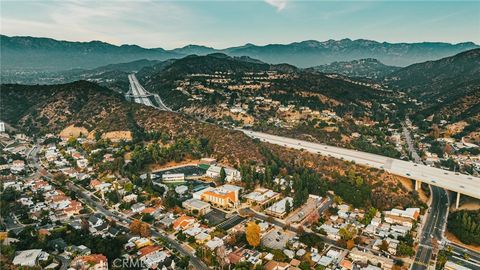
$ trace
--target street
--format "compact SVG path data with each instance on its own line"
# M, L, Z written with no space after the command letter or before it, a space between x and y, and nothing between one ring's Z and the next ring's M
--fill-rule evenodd
M445 190L431 185L432 195L432 202L430 206L430 211L426 218L425 223L420 234L419 244L412 268L414 270L427 269L433 250L433 246L439 246L439 242L443 240L443 230L446 222L449 204L448 196ZM432 241L437 243L432 245Z
M123 224L118 224L128 227L128 224L133 220L114 213L106 208L99 202L93 199L83 187L78 186L71 182L68 182L67 185L69 189L75 191L77 195L81 197L83 201L98 212L99 212L106 216L116 220ZM151 230L152 236L157 237L169 243L172 247L180 252L184 256L190 257L190 264L196 269L200 269L205 270L209 268L198 258L194 254L187 250L179 243L174 239L168 238L166 232L160 231L156 228L152 227ZM33 156L35 157L30 157L31 165L35 167L36 169L35 175L38 175L40 167L41 167L38 161L38 156ZM48 172L44 177L50 180L54 180ZM39 149L39 145L35 145L34 149L36 149L35 155Z
M128 225L132 220L128 218L123 217L114 213L107 209L100 203L92 199L86 192L83 188L77 186L72 183L68 183L68 187L82 197L86 202L86 203L99 212L124 224L128 227ZM166 232L160 231L156 227L151 227L152 236L159 238L167 242L175 249L179 251L182 255L190 257L190 262L195 269L208 269L208 267L198 258L192 253L186 249L179 243L175 240L168 237Z

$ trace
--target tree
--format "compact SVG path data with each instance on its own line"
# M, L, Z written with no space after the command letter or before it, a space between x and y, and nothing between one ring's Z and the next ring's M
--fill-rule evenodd
M351 239L347 241L346 244L346 248L350 250L355 246L355 243L353 239Z
M188 265L189 265L190 257L186 256L185 256L181 257L181 258L177 264L177 266L181 269L187 269Z
M227 258L226 253L226 249L224 245L223 245L219 247L218 247L215 252L218 259L218 262L222 270L228 264L226 258Z
M141 228L142 224L143 223L139 220L135 219L136 220L133 220L130 224L129 228L132 234L134 234L139 235L140 233Z
M379 249L382 251L388 251L389 245L387 241L386 240L382 240L381 245L380 243Z
M287 214L290 213L291 209L291 204L289 200L286 200L285 209L285 210Z
M413 256L415 253L414 249L410 246L405 243L405 242L402 241L398 244L397 249L397 255L400 256Z
M187 239L185 234L181 231L176 235L176 236L178 240L183 241L185 241Z
M98 131L95 131L94 137L97 142L101 139L102 133Z
M260 242L260 229L259 225L252 221L247 224L246 231L246 235L247 241L251 246L255 247L259 246Z
M145 237L149 237L151 235L150 226L148 223L142 223L140 227L140 236Z
M299 266L300 269L305 270L309 270L310 268L310 264L309 266L308 262L304 261L302 261Z
M142 221L149 223L153 222L154 220L154 216L150 214L146 213L148 214L146 214L142 217Z
M226 177L226 172L224 168L222 167L220 171L219 181L222 183L225 183Z
M348 224L348 225L344 227L339 230L339 235L340 235L342 239L347 241L352 239L356 237L357 233L357 231L355 227L351 224Z

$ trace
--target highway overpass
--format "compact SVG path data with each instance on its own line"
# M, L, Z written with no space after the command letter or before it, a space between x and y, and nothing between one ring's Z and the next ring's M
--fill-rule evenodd
M310 152L354 162L358 164L385 170L393 174L409 178L415 180L415 189L419 188L421 182L443 188L447 190L457 192L456 206L458 207L461 193L474 198L480 199L480 178L468 175L462 174L401 160L378 155L364 152L300 140L272 135L268 134L249 130L238 129L250 137L259 139L266 142L296 149L303 149Z

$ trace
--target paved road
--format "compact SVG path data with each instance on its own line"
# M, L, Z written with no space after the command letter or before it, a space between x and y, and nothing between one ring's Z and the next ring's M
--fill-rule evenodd
M136 103L143 104L147 106L154 106L153 104L147 95L147 93L145 89L141 86L134 74L129 74L128 77L130 84L130 85L134 100Z
M456 192L480 199L480 178L448 171L423 165L369 153L359 151L300 140L247 130L239 129L247 135L270 143L296 149L303 149L307 151L350 161L367 166L385 170L393 174L406 177Z
M90 195L87 194L87 191L80 187L75 185L72 183L68 183L69 188L74 191L88 203L92 207L101 213L108 217L115 219L128 225L131 221L131 220L115 213L105 208L101 203L97 201L92 199ZM173 248L179 251L182 255L190 257L190 262L195 269L203 269L205 270L209 268L198 258L173 239L167 237L167 233L159 230L155 228L152 228L152 236L160 238L165 241L169 243Z
M93 208L97 211L108 217L112 218L128 226L131 220L111 211L103 206L99 201L93 199L86 189L82 187L76 185L71 182L68 182L67 185L69 189L75 191L77 195L83 199L86 204ZM166 233L159 231L155 228L152 228L152 236L160 238L167 242L175 249L179 251L182 255L190 257L190 264L196 269L208 270L208 268L202 261L193 254L187 250L179 243L174 240L175 239L168 238ZM52 180L52 177L48 172L43 176ZM38 159L35 159L35 166L39 167L38 163Z
M166 106L163 102L161 98L156 94L152 94L145 90L136 77L135 74L130 74L128 76L134 100L137 103L143 104L147 106L150 106L155 107L161 110L167 111L171 111L171 109ZM150 99L150 97L154 98L158 106L154 105Z
M468 250L460 246L453 243L449 243L448 245L452 250L451 254L448 258L449 260L461 265L462 265L474 270L480 270L480 253L472 251L473 250ZM467 254L469 258L467 260L464 258L464 254Z
M420 157L415 149L414 144L411 137L410 132L405 124L402 124L403 133L406 140L407 145L409 152L411 155L414 161L418 164L422 163L422 161Z
M435 186L431 186L432 196L432 201L429 212L427 215L426 220L421 231L419 245L411 270L420 270L427 269L433 250L432 242L437 242L436 245L439 245L443 238L443 232L447 217L449 202L447 193L441 188Z

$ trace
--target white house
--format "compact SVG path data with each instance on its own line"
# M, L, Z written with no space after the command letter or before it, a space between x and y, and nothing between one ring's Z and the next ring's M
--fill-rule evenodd
M22 160L14 160L12 163L12 165L10 167L11 172L14 173L19 173L25 170L25 162Z
M21 266L32 267L36 266L38 261L40 260L44 260L48 258L48 254L44 252L40 249L29 249L31 250L26 250L17 252L17 253L13 260L13 265L17 265Z
M141 212L145 209L145 204L141 203L135 203L135 204L131 206L131 208L132 212L136 213L140 213Z
M215 165L211 165L206 172L206 176L207 176L211 178L217 178L221 175L220 174L222 167Z

